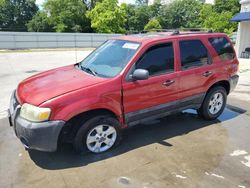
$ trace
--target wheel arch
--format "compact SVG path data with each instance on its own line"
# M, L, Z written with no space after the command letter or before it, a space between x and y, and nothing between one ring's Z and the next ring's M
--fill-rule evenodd
M227 93L227 96L230 92L230 82L227 80L220 80L222 81L218 81L212 85L211 85L207 91L207 93L212 89L215 87L220 86L224 87Z
M99 109L93 109L88 111L82 112L76 115L67 121L65 125L61 131L59 139L64 142L72 142L72 140L76 134L79 129L85 122L93 117L100 115L108 115L112 117L117 119L120 123L120 118L112 111L109 109L101 108L97 108Z

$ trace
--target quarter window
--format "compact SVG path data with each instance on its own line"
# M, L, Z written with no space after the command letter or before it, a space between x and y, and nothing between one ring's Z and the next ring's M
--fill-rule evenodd
M233 48L229 41L228 42L227 38L223 37L218 37L216 38L209 38L209 41L213 47L216 51L219 56L222 60L231 60L235 57L235 53Z
M152 76L162 74L168 72L173 72L174 70L174 52L172 43L166 43L158 45L149 48L139 60L136 64L136 69L145 69L149 71L149 75Z
M181 63L182 69L188 69L206 65L211 63L211 59L209 55L207 49L200 40L187 40L185 41L180 41L180 45Z

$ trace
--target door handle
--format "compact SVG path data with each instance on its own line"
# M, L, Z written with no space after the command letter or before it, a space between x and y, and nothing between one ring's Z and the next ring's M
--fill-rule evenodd
M205 76L203 77L207 77L213 74L211 71L207 71L201 75Z
M164 82L163 85L165 86L169 86L173 84L174 82L175 84L175 80L168 80Z

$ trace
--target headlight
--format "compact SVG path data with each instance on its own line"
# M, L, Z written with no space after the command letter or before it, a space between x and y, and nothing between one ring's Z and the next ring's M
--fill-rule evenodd
M43 108L37 107L33 105L25 103L24 103L21 108L20 115L21 117L30 121L37 122L45 121L49 119L51 113L51 109L49 108Z

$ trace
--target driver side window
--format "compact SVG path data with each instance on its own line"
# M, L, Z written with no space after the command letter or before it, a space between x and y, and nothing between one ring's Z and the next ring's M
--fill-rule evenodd
M145 69L149 71L149 76L161 75L162 74L175 71L174 70L174 55L173 44L171 43L163 43L165 44L161 44L150 47L141 57L136 64L135 69Z

